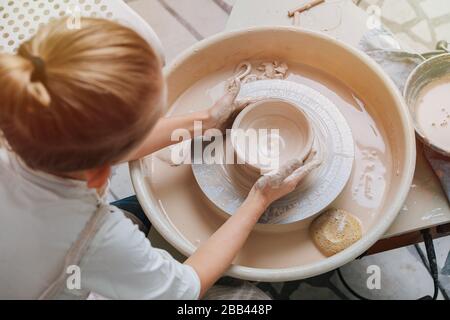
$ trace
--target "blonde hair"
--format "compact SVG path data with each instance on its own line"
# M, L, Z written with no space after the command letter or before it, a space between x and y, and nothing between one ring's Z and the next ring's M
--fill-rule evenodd
M160 116L164 102L164 86L161 63L157 55L142 37L130 29L107 20L82 18L81 29L73 30L68 28L65 19L55 21L40 29L34 37L21 45L16 55L0 54L0 130L10 148L31 168L51 172L72 172L95 168L119 161L141 143Z

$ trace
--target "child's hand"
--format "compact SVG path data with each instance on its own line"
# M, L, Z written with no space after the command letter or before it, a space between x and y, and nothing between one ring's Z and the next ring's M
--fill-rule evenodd
M232 123L239 112L249 105L259 100L258 99L248 98L241 100L236 100L236 98L240 92L241 84L239 80L235 80L233 84L228 88L228 92L220 99L214 104L214 106L207 110L207 119L205 129L216 128L225 131L226 129L231 127Z
M313 170L321 165L322 159L318 157L316 152L314 150L310 161L304 163L304 159L296 159L290 161L276 171L262 176L255 184L250 192L249 197L255 196L264 206L266 208L273 202L292 192L297 186L300 181L304 178Z

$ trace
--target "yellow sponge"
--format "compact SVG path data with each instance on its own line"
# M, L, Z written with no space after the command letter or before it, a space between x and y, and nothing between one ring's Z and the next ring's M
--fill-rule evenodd
M315 244L322 253L327 256L331 256L345 249L353 244L361 238L362 234L361 222L356 217L342 209L329 209L314 220L310 226L310 234Z

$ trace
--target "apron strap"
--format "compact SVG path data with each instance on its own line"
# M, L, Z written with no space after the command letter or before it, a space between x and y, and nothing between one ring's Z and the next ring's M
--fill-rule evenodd
M78 265L89 246L91 241L101 226L104 218L109 211L109 208L104 203L100 203L95 212L86 224L78 238L72 245L66 255L64 261L64 265L62 271L53 283L39 296L38 300L46 300L53 299L66 285L66 281L69 275L66 273L68 267L72 265Z

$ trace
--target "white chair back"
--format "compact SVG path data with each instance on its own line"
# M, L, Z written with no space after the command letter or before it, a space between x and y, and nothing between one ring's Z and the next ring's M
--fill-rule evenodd
M22 42L33 36L41 25L45 24L54 19L67 16L69 26L75 28L82 22L82 17L95 17L109 19L130 27L146 39L153 48L160 56L163 62L165 61L161 43L154 31L144 20L125 3L121 0L14 0L0 0L0 52L6 52L11 53L16 51Z

